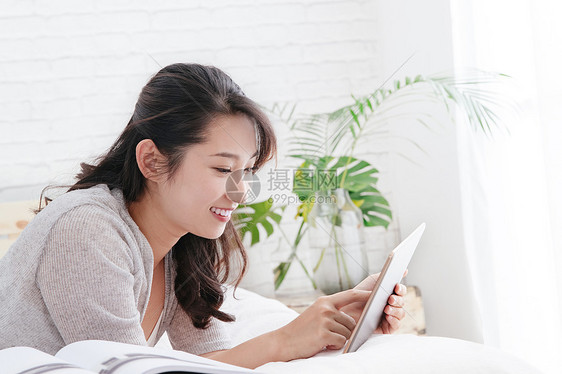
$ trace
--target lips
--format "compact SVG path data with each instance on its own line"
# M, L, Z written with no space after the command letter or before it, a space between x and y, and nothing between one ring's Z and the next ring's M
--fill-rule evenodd
M224 217L230 217L233 210L234 209L232 209L212 207L209 209L214 213L218 215L220 215Z

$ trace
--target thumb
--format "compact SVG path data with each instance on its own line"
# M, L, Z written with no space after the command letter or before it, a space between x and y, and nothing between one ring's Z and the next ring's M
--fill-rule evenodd
M329 296L330 300L337 309L349 304L357 302L361 302L365 303L371 295L371 291L352 289L342 291Z

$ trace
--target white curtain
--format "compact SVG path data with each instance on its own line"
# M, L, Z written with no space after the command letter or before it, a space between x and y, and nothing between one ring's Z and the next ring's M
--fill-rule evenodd
M562 369L562 251L560 239L562 232L562 105L562 27L558 19L562 14L562 6L553 1L507 0L453 0L451 4L456 65L460 68L473 67L505 73L512 77L512 85L507 94L519 103L519 113L505 116L510 133L499 132L491 139L458 125L464 218L471 274L479 305L485 343L496 346L523 358L548 373L560 373Z

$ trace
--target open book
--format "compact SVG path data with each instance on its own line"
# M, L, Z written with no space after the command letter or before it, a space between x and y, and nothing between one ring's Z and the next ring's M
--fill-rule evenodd
M53 356L39 350L29 347L14 347L0 350L0 371L4 374L117 374L144 374L179 373L201 373L216 374L239 373L257 373L252 370L223 363L180 351L98 340L89 340L72 343L64 347Z

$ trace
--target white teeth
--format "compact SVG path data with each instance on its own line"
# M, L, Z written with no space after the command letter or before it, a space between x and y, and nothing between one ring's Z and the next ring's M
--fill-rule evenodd
M230 216L232 211L230 210L219 209L212 206L210 210L216 214L218 214L225 217L229 217Z

